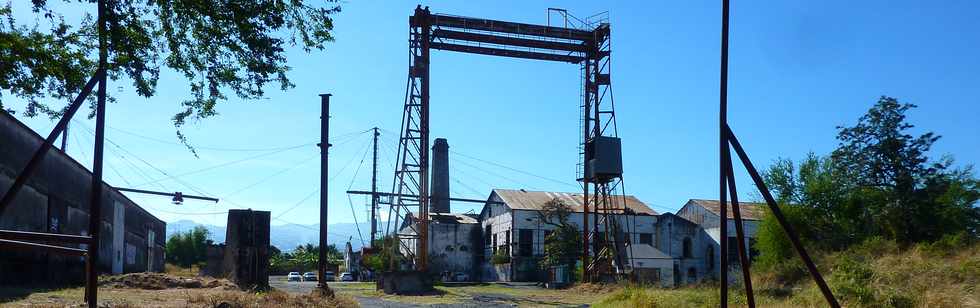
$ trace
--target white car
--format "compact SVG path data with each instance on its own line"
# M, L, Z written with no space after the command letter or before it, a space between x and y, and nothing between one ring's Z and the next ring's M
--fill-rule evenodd
M299 282L302 281L302 277L299 272L289 272L287 276L287 281L295 281Z
M307 272L303 274L302 277L304 281L317 281L317 274L313 272Z
M354 281L354 278L352 274L348 272L342 272L339 277L339 281L343 281L345 282L350 281Z

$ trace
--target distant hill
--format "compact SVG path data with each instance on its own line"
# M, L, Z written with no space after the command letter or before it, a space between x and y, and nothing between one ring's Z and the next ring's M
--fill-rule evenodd
M304 225L294 224L288 225L272 225L270 239L271 244L283 251L290 251L298 246L308 244L317 244L319 224ZM362 245L357 231L358 225L351 223L328 224L328 243L337 245L341 249L350 238L353 249L358 250ZM210 239L217 243L224 243L226 234L226 227L202 224L189 220L180 220L172 222L167 222L167 238L179 232L187 232L200 225L208 229L211 235ZM359 227L363 237L367 242L370 229L370 223L361 223Z

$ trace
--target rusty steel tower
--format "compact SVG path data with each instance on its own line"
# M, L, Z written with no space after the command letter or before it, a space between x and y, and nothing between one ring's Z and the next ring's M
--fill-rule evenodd
M428 228L430 204L429 153L430 146L429 117L430 99L429 95L430 53L432 49L496 56L562 62L579 65L581 78L580 124L581 140L579 148L580 161L576 168L578 179L582 184L584 209L582 259L588 278L596 277L597 272L613 269L618 273L622 272L625 256L621 228L609 215L628 213L622 194L613 194L618 189L622 189L622 166L610 78L610 26L605 14L598 14L584 21L576 19L578 26L569 26L567 12L565 26L557 27L437 14L419 6L409 18L409 68L395 173L393 181L390 216L394 221L387 230L402 239L400 247L389 247L408 252L416 270L424 271L428 262ZM410 219L416 223L408 224L409 232L399 232L399 220ZM596 234L612 234L599 239Z

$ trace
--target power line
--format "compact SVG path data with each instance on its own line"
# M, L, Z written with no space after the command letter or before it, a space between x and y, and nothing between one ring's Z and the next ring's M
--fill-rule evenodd
M505 165L486 160L460 153L456 151L449 150L454 154L464 157L492 165L512 171L545 180L560 184L569 186L573 186L577 188L582 188L578 185L571 184L565 181L550 178L529 172L510 167Z
M275 151L289 149L293 146L272 147L266 148L236 148L222 147L200 146L192 146L196 149L201 149L215 151L240 152L260 152ZM159 143L180 146L187 146L181 143L165 140L140 134L130 131L110 126L109 127L110 129L129 135L143 139ZM364 132L349 132L351 133L342 134L335 137L339 139L347 136L359 134Z
M318 188L308 194L302 199L298 202L289 208L273 218L274 219L278 219L282 216L303 204L303 203L309 199L321 189Z
M245 186L231 193L227 194L224 198L228 198L251 188L267 181L277 176L299 167L305 164L318 156L318 153L305 159L298 163L278 171L274 173L255 182Z
M285 148L283 149L252 156L241 159L219 164L196 170L175 175L167 175L167 177L160 178L144 183L136 185L137 187L167 180L181 181L177 177L181 177L206 172L215 169L225 167L236 164L280 153L286 151L312 145L315 143L306 143L308 144L303 144Z

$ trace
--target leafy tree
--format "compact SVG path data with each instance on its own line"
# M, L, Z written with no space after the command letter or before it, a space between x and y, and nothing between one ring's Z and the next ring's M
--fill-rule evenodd
M385 272L397 269L398 265L403 263L405 259L398 251L397 247L399 247L398 239L393 236L389 235L380 239L376 239L372 244L372 247L377 247L375 254L369 255L365 255L362 262L364 266L376 272ZM396 268L392 268L391 264L395 264Z
M104 15L108 23L108 76L112 81L129 80L139 96L148 97L154 96L162 67L170 69L187 79L190 96L181 102L181 111L174 115L173 122L178 129L178 137L185 141L178 128L188 119L202 119L217 115L217 103L226 100L228 91L243 100L262 98L269 83L275 83L282 91L294 86L287 75L286 47L299 45L304 51L323 50L326 43L333 41L331 15L340 12L340 6L316 7L301 0L249 1L202 0L143 0L123 1L109 0ZM87 13L79 24L68 24L62 14L73 14L95 8L91 0L84 4L62 3L63 13L51 8L48 0L33 0L30 5L38 17L32 26L19 24L14 20L10 3L0 9L0 64L0 88L28 102L23 112L28 116L43 114L55 117L64 109L43 100L47 98L69 102L94 72L97 65L98 43L95 17ZM1 101L0 109L15 112ZM41 21L50 26L43 30Z
M980 181L974 177L971 167L954 168L950 156L934 161L927 154L939 137L931 131L914 137L907 131L915 126L907 123L905 113L916 105L899 103L895 98L883 97L852 127L839 127L838 147L830 156L822 157L811 154L797 164L785 159L777 160L764 174L764 179L773 192L783 211L805 241L823 249L840 249L877 237L905 244L936 241L945 236L960 234L976 239L980 228L980 209L976 206L980 196ZM789 241L770 214L761 224L758 236L764 264L791 256Z
M211 243L208 239L209 231L201 225L194 228L194 229L184 233L177 233L171 236L167 241L165 249L167 262L178 266L187 267L207 261L207 246Z
M978 198L977 182L970 169L953 169L951 157L933 161L927 155L932 146L941 137L930 131L915 137L907 131L915 126L906 121L906 112L916 106L888 97L883 97L852 127L839 127L839 147L831 154L840 173L855 183L859 195L851 197L864 211L864 216L879 230L867 230L906 243L935 240L949 233L965 229L975 231L980 223L976 202Z
M545 237L544 252L544 257L539 264L542 267L547 267L561 265L574 265L581 247L581 239L579 231L569 221L572 211L571 207L558 198L555 198L546 203L538 214L540 219L543 223L551 225L555 227L553 231Z

